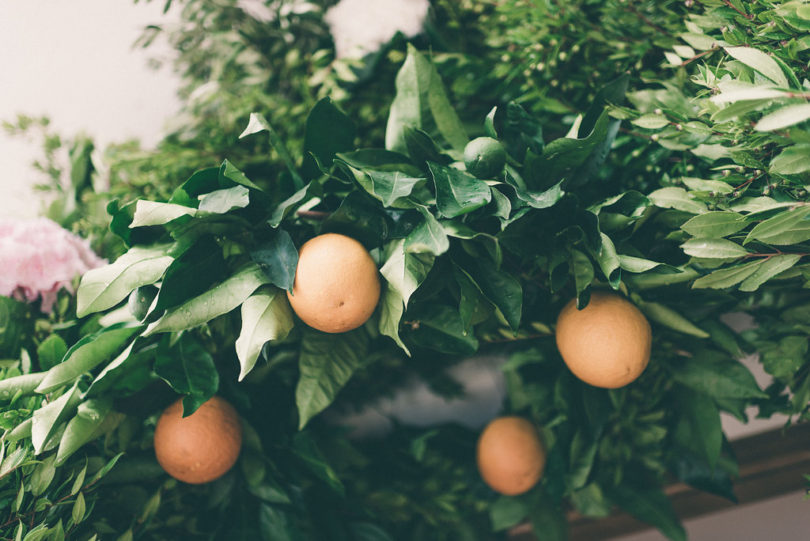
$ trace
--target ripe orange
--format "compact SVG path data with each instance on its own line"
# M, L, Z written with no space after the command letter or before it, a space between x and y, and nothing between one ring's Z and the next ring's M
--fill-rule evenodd
M513 416L504 416L491 421L480 435L477 445L477 462L479 471L484 481L494 490L505 495L518 495L530 490L542 477L546 459L546 453L535 426L526 419Z
M575 300L570 301L558 315L556 330L556 343L565 363L576 377L593 386L605 388L617 388L627 385L640 376L649 362L652 336L649 322L637 307L623 297L610 293L594 292L589 303L582 311L577 309Z
M215 396L204 403L190 416L183 418L182 399L175 402L164 411L158 421L154 437L154 446L158 462L167 473L178 480L192 484L200 484L210 482L224 475L236 462L241 448L242 438L242 430L238 415L234 408L223 399Z
M302 321L313 328L329 333L340 333L354 329L365 323L375 310L380 294L380 284L377 267L369 253L359 241L340 234L328 233L310 239L300 249L292 293L288 292L288 297L291 307Z

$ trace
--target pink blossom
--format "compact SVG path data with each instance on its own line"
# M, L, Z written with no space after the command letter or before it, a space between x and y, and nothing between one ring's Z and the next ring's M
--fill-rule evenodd
M75 277L106 263L93 252L88 242L67 231L54 222L46 218L31 220L0 219L0 295L15 298L22 301L32 302L41 297L41 311L50 314L59 290L64 288L72 293L72 283Z

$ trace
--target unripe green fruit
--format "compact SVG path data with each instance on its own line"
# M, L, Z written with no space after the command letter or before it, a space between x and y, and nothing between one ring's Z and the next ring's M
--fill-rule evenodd
M484 179L493 178L501 173L506 163L506 152L501 143L494 139L489 137L479 137L469 142L464 149L464 160L467 171L478 178Z
M132 291L128 299L128 307L133 316L139 321L143 321L147 314L152 303L158 292L157 288L153 286L142 286Z

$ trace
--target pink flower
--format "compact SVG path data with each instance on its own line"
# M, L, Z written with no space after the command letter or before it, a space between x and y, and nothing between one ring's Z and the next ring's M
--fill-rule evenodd
M46 218L31 220L0 219L0 295L15 298L22 301L32 302L41 297L41 311L50 314L59 290L64 288L72 293L72 283L75 277L106 263L93 252L88 242L67 231L54 222Z

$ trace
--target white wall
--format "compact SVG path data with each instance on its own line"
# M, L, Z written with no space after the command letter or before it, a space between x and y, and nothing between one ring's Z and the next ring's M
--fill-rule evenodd
M130 0L2 0L0 7L0 120L13 120L18 112L33 116L47 115L58 132L68 135L84 132L94 137L100 145L139 137L147 146L159 141L164 121L178 109L178 102L175 96L176 81L167 69L156 72L147 67L147 58L158 51L134 49L133 45L143 25L161 21L162 1L135 4ZM30 187L43 179L28 165L38 154L36 144L8 137L3 131L0 135L0 216L33 217L41 207Z

